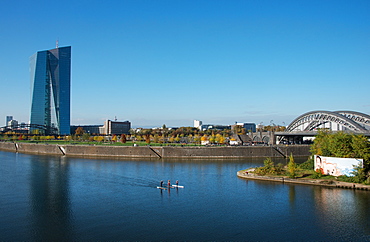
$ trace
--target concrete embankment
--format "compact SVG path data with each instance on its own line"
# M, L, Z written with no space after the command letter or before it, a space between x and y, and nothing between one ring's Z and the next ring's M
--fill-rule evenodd
M253 173L246 171L238 171L237 174L238 177L246 179L258 180L269 181L285 183L301 184L308 185L315 185L328 187L339 188L353 189L370 191L370 185L366 185L355 183L343 182L330 180L320 179L309 179L301 178L295 179L283 177L281 177L259 176Z
M57 155L68 156L91 157L133 158L139 157L146 158L233 158L256 157L281 157L288 156L291 154L296 157L301 156L309 157L309 145L275 146L241 146L233 147L229 146L199 147L182 146L184 147L166 146L139 146L135 147L131 146L76 145L66 145L46 144L1 142L0 143L0 150L14 152L34 154Z

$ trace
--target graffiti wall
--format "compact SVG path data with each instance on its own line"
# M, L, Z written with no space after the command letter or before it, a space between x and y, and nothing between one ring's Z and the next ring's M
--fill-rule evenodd
M336 176L346 175L347 176L355 176L351 173L354 171L354 166L363 165L363 159L351 158L347 158L327 157L314 155L314 161L315 171L319 170L323 173L321 174Z

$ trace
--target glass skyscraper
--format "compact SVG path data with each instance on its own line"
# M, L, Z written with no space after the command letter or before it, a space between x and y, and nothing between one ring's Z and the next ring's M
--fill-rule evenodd
M71 78L71 46L36 52L30 59L31 95L31 110L30 125L41 125L46 127L46 132L50 131L53 127L57 129L58 134L63 135L70 134L70 100ZM31 132L36 129L37 128L31 128Z

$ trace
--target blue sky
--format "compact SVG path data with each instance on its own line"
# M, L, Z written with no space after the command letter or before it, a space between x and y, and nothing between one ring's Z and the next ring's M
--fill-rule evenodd
M0 83L2 87L0 118L11 115L18 121L29 122L30 103L29 57L38 51L55 48L55 43L59 38L59 46L72 46L72 124L101 124L107 119L130 120L134 127L162 126L192 126L194 118L209 124L231 124L235 122L249 122L287 125L296 117L306 112L316 110L350 110L370 114L369 86L370 88L370 1L313 0L301 1L203 0L194 1L188 0L76 1L19 1L1 0L0 17Z

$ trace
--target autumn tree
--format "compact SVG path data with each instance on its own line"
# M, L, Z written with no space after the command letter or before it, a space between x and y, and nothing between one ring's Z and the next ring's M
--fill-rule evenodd
M120 142L122 143L126 143L127 142L126 135L124 134L122 134L120 138Z
M216 138L215 135L211 135L209 138L209 142L213 144L216 142Z
M224 135L218 134L216 136L216 142L219 144L224 144L225 142L225 138L222 136Z
M104 138L103 136L94 136L94 141L101 142L105 139Z
M199 144L201 139L201 138L197 133L195 136L194 134L193 141L197 144Z
M175 142L179 143L180 141L181 140L179 135L178 134L175 138Z
M79 136L81 136L84 132L83 128L82 127L78 127L75 131L75 134Z
M145 137L145 142L148 144L150 144L151 140L150 138L150 134L146 134Z
M153 137L153 141L154 143L158 143L159 141L159 135L157 134L156 133Z

